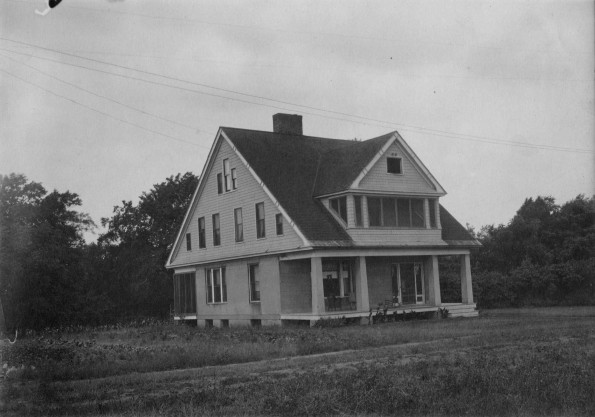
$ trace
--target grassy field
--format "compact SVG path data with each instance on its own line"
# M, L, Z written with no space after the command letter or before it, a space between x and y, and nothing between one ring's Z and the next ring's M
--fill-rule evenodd
M484 311L479 318L416 321L333 328L278 328L207 330L169 324L70 332L48 332L22 338L14 345L3 348L3 363L7 363L0 385L0 415L108 415L112 416L277 415L595 415L595 308L564 308Z

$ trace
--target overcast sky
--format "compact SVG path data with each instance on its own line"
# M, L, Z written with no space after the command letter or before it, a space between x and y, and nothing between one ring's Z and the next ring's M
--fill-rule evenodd
M594 115L594 13L592 1L513 2L501 1L233 1L65 0L43 17L34 12L46 9L45 0L0 0L0 174L21 173L49 189L77 192L83 200L82 208L98 223L124 200L138 201L138 196L171 175L188 171L199 175L219 125L272 131L272 114L279 112L303 114L304 134L345 139L368 139L397 129L449 194L441 201L461 223L476 226L508 222L527 196L552 195L560 204L582 193L589 195L595 190Z

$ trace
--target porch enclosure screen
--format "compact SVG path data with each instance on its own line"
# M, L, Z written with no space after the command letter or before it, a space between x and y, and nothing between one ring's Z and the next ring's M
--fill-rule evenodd
M393 300L401 304L422 304L425 302L424 289L423 264L419 262L406 262L404 263L392 264L391 269L391 274L393 293Z
M323 281L323 285L326 311L347 310L355 310L355 288L353 280L351 260L331 259L326 259L322 261Z
M174 311L176 316L182 316L190 314L196 314L196 303L195 280L195 273L190 273L178 274L174 275Z

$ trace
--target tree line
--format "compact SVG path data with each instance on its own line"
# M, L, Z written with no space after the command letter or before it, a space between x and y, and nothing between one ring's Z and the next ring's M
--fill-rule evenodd
M39 183L29 180L22 174L0 175L0 327L4 321L8 329L23 328L35 329L71 325L96 325L149 317L168 318L173 301L172 275L164 266L199 179L189 172L170 177L140 195L138 203L126 201L115 207L111 216L100 220L105 230L94 243L86 243L82 234L97 227L87 214L80 212L81 200L77 193L48 191ZM507 225L485 225L477 232L470 230L483 245L471 256L475 297L480 307L514 307L530 305L554 305L595 304L595 197L579 196L559 207L551 197L528 198ZM457 301L461 287L455 262L441 261L441 287L444 301Z

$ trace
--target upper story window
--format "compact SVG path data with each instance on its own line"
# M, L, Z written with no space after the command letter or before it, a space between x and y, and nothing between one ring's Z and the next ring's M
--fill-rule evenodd
M388 157L387 160L387 173L400 174L402 174L402 158L394 157Z
M224 159L222 164L223 166L223 172L217 173L217 186L218 194L222 194L224 192L228 192L237 189L237 173L236 168L231 168L230 165L229 159Z
M192 247L191 246L191 235L192 234L188 233L186 235L186 247L187 251L191 251Z
M226 192L231 190L232 188L231 173L230 168L229 159L224 159L223 162L223 170L224 180L225 190Z
M360 196L354 196L355 214L355 224L358 228L359 227L363 226L362 207L362 197Z
M212 215L213 235L213 245L215 246L219 246L221 242L220 229L220 217L218 213Z
M238 208L234 210L235 232L235 241L237 242L241 242L244 240L243 237L243 219L242 208Z
M225 272L225 268L221 267L219 268L210 268L206 269L206 277L207 299L207 304L222 303L227 302L227 290Z
M279 236L284 234L283 225L283 216L281 213L277 213L275 217L276 223L276 234Z
M199 244L199 248L206 248L206 238L205 219L206 218L202 217L198 219L198 224Z
M255 207L256 207L256 222L257 238L263 238L266 236L265 223L265 218L264 203L257 203Z
M343 221L347 223L347 214L346 197L340 197L338 198L330 199L330 205L333 210L336 213L340 216Z
M430 199L429 202L430 222L430 226L431 228L435 228L437 227L436 216L436 208L437 200L433 199Z
M369 225L372 227L398 227L421 228L425 227L425 219L423 199L407 198L381 197L368 197L368 207Z

